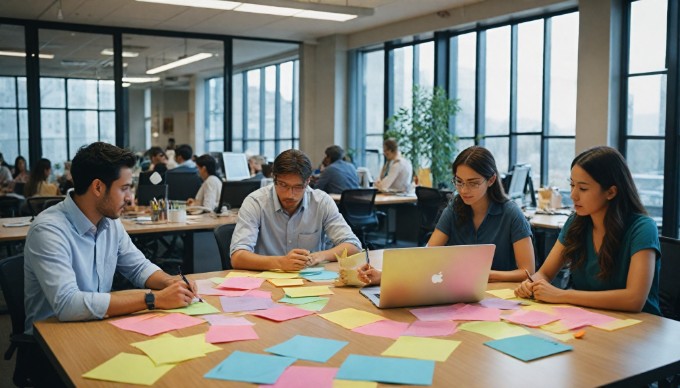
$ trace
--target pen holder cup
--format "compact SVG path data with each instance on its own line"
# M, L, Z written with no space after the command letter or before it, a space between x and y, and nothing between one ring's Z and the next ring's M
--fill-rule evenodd
M168 213L168 218L169 222L174 223L183 223L187 221L187 214L186 209L170 209Z

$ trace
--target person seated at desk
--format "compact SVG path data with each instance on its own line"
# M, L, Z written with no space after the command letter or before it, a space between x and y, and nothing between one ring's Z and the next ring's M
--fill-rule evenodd
M275 184L260 188L247 196L238 212L238 218L231 242L230 250L232 267L236 269L262 270L279 269L287 271L297 271L309 266L313 266L323 261L336 261L335 255L346 249L349 255L360 251L361 243L339 212L332 198L326 192L311 189L309 185L312 169L310 160L302 151L291 149L280 153L274 161L272 172ZM326 250L325 246L326 238L330 239L334 247Z
M505 195L499 176L494 157L487 149L477 146L472 146L461 152L452 163L453 181L458 193L444 211L427 245L428 246L490 244L496 245L489 281L519 282L526 279L525 269L532 273L536 270L531 228L529 223L519 207ZM365 283L378 284L380 279L380 272L366 266L359 270L360 277Z
M204 181L199 190L195 199L191 198L187 199L187 205L192 206L201 206L212 210L216 208L219 202L222 188L222 180L216 176L217 163L214 157L209 154L204 154L196 159L196 163L199 175Z
M410 161L402 156L398 148L398 142L394 139L386 139L383 144L383 154L387 160L380 173L380 179L374 182L374 187L383 192L396 192L400 193L409 192L411 188L413 169Z
M155 146L150 148L147 152L150 158L150 162L149 171L155 171L160 174L164 174L168 169L167 165L168 161L168 157L161 147Z
M323 161L324 168L319 177L315 185L316 189L322 190L330 194L340 194L345 190L358 188L359 184L358 175L355 166L343 159L345 154L344 150L338 145L329 146L325 151L325 157Z
M10 169L6 164L3 156L1 152L0 154L0 187L4 186L8 186L13 180L12 173Z
M565 223L554 246L538 272L518 286L515 291L516 296L552 303L564 303L589 307L636 312L642 311L661 316L659 299L660 245L656 223L648 216L640 199L630 171L622 155L612 147L600 146L585 151L577 156L571 164L571 194L575 211ZM569 265L574 289L562 290L551 285L550 281L565 264Z
M174 173L193 172L198 173L198 171L195 163L192 159L193 154L193 150L191 146L187 144L181 144L175 151L175 155L174 157L177 164L177 167L168 170L166 173Z
M260 155L253 155L248 158L248 165L251 176L248 178L244 179L244 181L260 181L265 178L263 171L263 167L262 167L265 162L265 158Z
M57 185L47 181L51 174L52 169L51 167L51 163L48 159L42 158L36 164L31 171L29 179L26 184L24 190L25 197L40 196L53 196L60 195L61 193Z

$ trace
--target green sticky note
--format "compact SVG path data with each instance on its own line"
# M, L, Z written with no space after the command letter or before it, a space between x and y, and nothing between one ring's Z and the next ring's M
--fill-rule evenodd
M170 313L180 313L188 315L201 315L218 313L222 312L210 304L206 302L197 302L189 305L185 307L173 309L165 310L158 310Z

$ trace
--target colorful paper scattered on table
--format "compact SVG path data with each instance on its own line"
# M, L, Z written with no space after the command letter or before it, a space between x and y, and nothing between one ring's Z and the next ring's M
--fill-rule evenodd
M531 335L519 336L485 342L484 344L488 346L525 362L572 350L574 347Z
M309 273L302 274L299 276L301 276L309 281L330 281L334 280L338 278L338 273L333 271L320 271L322 272L313 273L309 274Z
M354 328L352 331L362 334L396 339L402 335L409 326L409 324L404 322L399 322L385 319L385 320L378 321L370 324Z
M258 289L254 289L249 291L248 291L245 296L251 297L255 297L271 299L271 291L267 291Z
M276 302L292 304L299 305L314 302L321 300L327 299L329 298L320 297L316 296L306 297L301 297L293 298L286 296L283 297Z
M284 293L288 296L293 298L315 296L335 294L330 290L329 286L307 286L305 287L301 287L283 288Z
M215 284L212 280L201 279L196 281L198 295L228 296L232 297L237 296L242 296L249 292L246 290L226 290L214 288ZM225 279L217 278L221 280L218 284L219 284Z
M343 380L339 379L334 379L332 387L335 388L378 388L378 383L370 381Z
M265 279L258 278L252 277L228 277L220 284L216 287L223 289L244 290L250 290L258 288L261 286Z
M405 336L422 337L444 336L448 336L456 332L456 328L457 324L455 322L447 321L415 321L401 334Z
M487 308L479 306L467 304L453 312L453 320L470 321L500 321L500 315L501 311L496 308Z
M255 325L244 317L236 317L218 314L213 315L207 315L200 317L207 321L212 325L217 326L242 326Z
M528 330L520 326L503 322L485 322L482 321L478 322L465 322L458 326L462 330L473 332L483 335L493 339L499 339L524 335L529 334Z
M328 304L329 300L329 298L323 298L320 300L308 303L302 304L297 305L299 308L310 311L320 311Z
M303 285L304 283L303 279L267 279L267 281L277 287L283 287L292 286Z
M222 277L222 281L227 278L246 277L258 277L258 273L254 272L234 271L230 271L223 279ZM218 284L220 283L222 282L218 282Z
M84 378L120 383L144 385L151 386L166 373L175 366L173 364L157 366L150 358L145 355L132 354L126 353L120 353L91 370L83 374Z
M364 311L351 308L344 309L328 313L319 314L319 316L332 322L351 330L352 329L385 319L384 317Z
M317 387L321 388L326 387L333 387L333 380L339 368L304 366L300 366L292 365L285 370L275 384L271 385L260 385L260 388L298 388Z
M174 330L193 326L205 323L204 320L179 313L163 314L153 313L155 314L149 314L135 315L131 317L110 321L109 323L121 329L135 332L150 336Z
M170 309L166 310L157 310L171 313L180 313L188 315L201 315L219 313L220 311L209 303L205 302L196 302L181 308Z
M489 308L495 308L503 310L512 310L521 308L520 302L515 300L509 300L497 298L488 298L478 302L481 306Z
M206 378L264 384L274 384L288 367L296 361L294 358L250 353L239 351L234 351L224 360L203 376Z
M184 337L164 336L144 341L133 343L131 345L141 350L151 358L156 365L169 364L174 364L191 359L205 356L204 345L204 337L202 334L199 341L194 337Z
M308 267L303 269L298 273L301 275L305 275L317 273L322 272L326 269L323 267Z
M453 351L460 345L461 341L430 338L401 336L393 344L380 354L386 356L400 357L443 362L447 360Z
M497 290L487 290L486 292L497 297L497 298L506 299L511 299L516 298L515 294L513 289L501 289Z
M459 304L439 306L410 309L409 311L421 321L448 321L453 320L456 311L466 305L462 303L457 303Z
M336 375L336 379L350 380L371 381L386 383L418 385L432 385L435 364L434 361L410 359L366 356L352 354L344 361Z
M254 275L255 277L269 279L291 279L300 277L298 272L280 272L268 271L264 271L264 272Z
M539 327L550 323L555 321L559 319L557 316L543 312L539 311L518 311L512 314L505 315L501 318L506 321L531 327Z
M608 331L612 331L631 326L642 322L641 320L633 319L616 319L616 320L606 323L593 325L593 327L604 330Z
M252 326L210 326L207 333L205 335L206 342L211 343L223 343L228 342L259 339L259 337Z
M559 320L546 325L541 326L540 329L553 333L558 334L566 333L571 329L565 325L564 321L560 320ZM582 324L578 326L580 327L584 326ZM586 322L582 322L583 324L588 323Z
M317 362L326 362L349 343L346 341L341 341L330 339L297 335L292 338L284 342L266 349L265 351L279 355L305 360Z
M572 326L577 322L587 322L587 325L594 325L605 324L616 320L616 318L602 314L593 312L577 307L554 307L553 310L557 316L559 316L563 321L575 323L573 324L564 324L567 326ZM577 328L575 325L573 328Z
M313 312L293 306L282 306L278 306L264 310L253 312L250 314L278 322L294 319L314 314Z
M270 299L257 297L245 296L240 297L220 297L220 301L224 312L243 312L247 311L264 310L278 305Z

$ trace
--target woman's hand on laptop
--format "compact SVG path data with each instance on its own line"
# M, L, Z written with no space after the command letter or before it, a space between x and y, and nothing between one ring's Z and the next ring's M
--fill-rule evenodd
M363 282L368 285L376 285L380 284L381 280L381 271L378 270L372 267L368 264L366 264L361 267L357 268L359 280Z
M309 259L310 251L303 249L296 248L289 251L287 255L279 258L279 269L286 271L299 271L303 269L307 266Z

